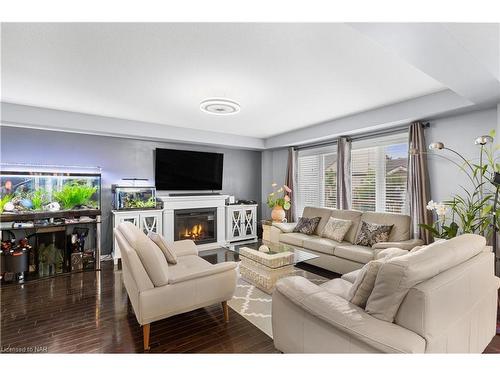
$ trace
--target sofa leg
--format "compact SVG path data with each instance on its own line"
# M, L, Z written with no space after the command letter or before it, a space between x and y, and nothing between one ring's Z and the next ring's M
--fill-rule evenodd
M224 314L224 318L225 322L229 322L229 311L227 301L223 301L225 302L222 302L222 306Z
M146 324L144 325L143 326L143 337L144 349L145 351L150 349L149 343L150 337L150 324Z

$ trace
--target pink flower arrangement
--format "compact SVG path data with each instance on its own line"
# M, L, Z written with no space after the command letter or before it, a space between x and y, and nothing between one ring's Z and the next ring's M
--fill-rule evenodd
M276 206L280 206L286 210L290 209L291 205L291 199L289 194L293 192L287 185L283 185L276 189L278 185L276 183L272 183L273 190L268 196L267 200L267 204L270 208L274 208Z

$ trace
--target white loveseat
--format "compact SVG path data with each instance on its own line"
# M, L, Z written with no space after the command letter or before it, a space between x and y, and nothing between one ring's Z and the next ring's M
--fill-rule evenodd
M318 286L304 278L295 276L283 279L277 283L272 300L272 323L274 343L277 349L286 353L365 353L378 352L401 353L481 353L495 335L499 280L494 274L494 255L483 237L472 235L464 235L451 240L433 244L416 251L392 258L384 263L377 273L374 288L364 309L348 302L348 294L359 271L352 272ZM395 299L399 293L399 303L394 303Z
M198 251L194 242L190 240L177 241L173 243L173 250L177 257L177 265L168 264L161 250L138 228L130 223L126 222L121 224L113 231L122 255L123 280L138 323L143 326L144 346L145 350L149 349L150 323L175 315L218 303L222 303L225 321L229 320L227 301L232 298L236 287L237 271L235 262L226 262L213 265L198 256Z
M360 268L365 264L374 259L381 250L388 248L395 247L406 250L410 250L417 246L422 245L423 241L419 239L410 239L410 216L401 214L368 212L352 210L343 210L313 207L305 207L301 216L309 218L322 217L313 235L292 232L297 223L275 224L270 228L270 241L275 242L280 242L301 247L319 256L320 257L306 262L311 264L337 273L344 274ZM370 247L354 245L362 221L378 224L393 225L389 238L389 242L381 242ZM320 236L330 217L352 221L352 225L341 243Z

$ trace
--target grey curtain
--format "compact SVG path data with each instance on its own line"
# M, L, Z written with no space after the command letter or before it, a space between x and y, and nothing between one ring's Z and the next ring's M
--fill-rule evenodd
M293 147L288 147L288 157L286 175L285 180L285 184L293 191L287 194L291 197L291 209L286 211L286 216L287 222L295 222L295 191L294 193L295 168L296 152Z
M425 208L430 198L430 185L427 161L426 146L424 131L424 125L420 122L415 122L410 125L409 130L409 152L408 167L407 190L407 200L408 212L411 219L413 238L421 238L427 245L434 240L429 232L419 227L419 224L432 224L432 213Z
M351 205L351 157L352 143L350 138L343 136L338 139L337 146L337 200L337 209L349 209Z

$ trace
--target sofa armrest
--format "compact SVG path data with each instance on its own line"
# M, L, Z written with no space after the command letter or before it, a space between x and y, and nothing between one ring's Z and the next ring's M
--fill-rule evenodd
M190 240L178 240L180 241L175 241L173 244L173 249L175 253L176 256L180 257L188 255L198 255L198 249L194 241Z
M205 269L199 270L192 273L183 275L178 277L169 277L169 284L176 284L190 280L206 277L213 275L233 270L235 270L237 266L237 262L225 262L223 263L215 264Z
M361 308L336 295L328 292L303 277L295 276L282 279L276 285L275 293L279 293L308 313L326 322L335 328L348 334L380 351L396 353L421 353L425 351L426 342L422 337L411 331L398 325L377 319L367 313Z
M297 223L285 223L273 222L272 225L273 227L277 228L283 233L291 233L296 226Z
M409 239L411 240L392 242L383 242L375 243L372 247L372 249L378 249L397 248L405 250L412 250L414 247L424 245L424 241L420 239Z

